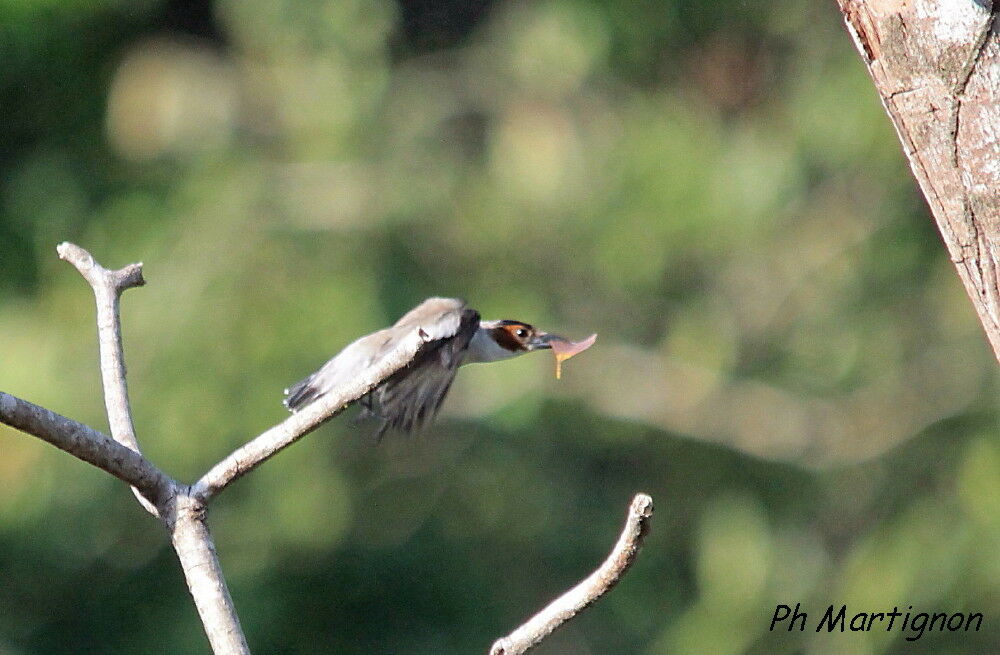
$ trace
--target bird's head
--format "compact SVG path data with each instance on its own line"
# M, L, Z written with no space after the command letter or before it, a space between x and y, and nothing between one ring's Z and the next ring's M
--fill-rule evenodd
M487 321L483 320L470 343L466 363L491 362L506 359L537 350L550 349L552 341L561 337L540 331L530 324L515 320L499 320Z
M470 342L465 363L498 361L538 350L554 350L556 364L556 378L560 377L561 362L589 348L596 339L596 334L582 341L574 342L556 334L543 332L524 322L513 320L499 320L497 321L481 321L479 328Z
M500 347L514 355L545 349L551 349L551 341L563 339L560 336L543 332L529 324L514 320L491 321L489 327L485 326L489 335Z

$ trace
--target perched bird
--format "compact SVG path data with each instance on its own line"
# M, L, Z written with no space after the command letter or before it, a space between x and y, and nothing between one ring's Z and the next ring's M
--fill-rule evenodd
M550 349L555 342L571 343L561 337L536 330L532 325L516 320L481 321L479 313L458 299L433 297L426 300L403 316L392 326L360 338L347 346L316 372L286 390L284 404L290 411L295 412L347 381L394 349L402 338L418 329L424 342L408 364L388 377L358 401L362 408L361 417L371 417L378 421L376 437L380 439L389 428L407 433L415 431L434 418L450 388L459 366L466 364L499 361L537 350Z

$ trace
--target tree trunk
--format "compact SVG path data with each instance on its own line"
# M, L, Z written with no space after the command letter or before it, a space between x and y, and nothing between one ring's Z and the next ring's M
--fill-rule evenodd
M845 21L901 140L906 157L935 218L952 259L969 294L998 359L1000 355L1000 281L998 275L1000 244L1000 39L993 0L837 0Z

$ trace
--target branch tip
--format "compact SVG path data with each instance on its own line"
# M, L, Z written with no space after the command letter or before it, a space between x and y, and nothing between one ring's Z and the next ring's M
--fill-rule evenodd
M638 493L634 498L631 505L631 513L643 518L649 518L653 513L654 508L652 498L648 494L642 493Z
M494 642L488 655L520 655L537 644L556 629L608 592L618 581L635 560L648 529L648 520L653 512L653 500L648 494L639 493L632 500L623 530L617 542L604 562L592 573L580 583L553 601L510 634Z
M84 268L90 268L97 265L95 260L89 252L77 245L69 242L61 242L56 248L59 258L72 264L79 269Z
M143 264L140 262L131 264L123 268L113 272L114 278L114 286L120 292L129 288L144 286L146 282L143 276Z

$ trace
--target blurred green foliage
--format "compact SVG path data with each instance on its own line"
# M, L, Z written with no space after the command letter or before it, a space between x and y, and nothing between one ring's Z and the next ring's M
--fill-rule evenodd
M576 336L600 332L599 347L571 362L559 384L542 356L462 371L442 419L425 436L372 446L365 429L334 421L227 492L211 514L220 552L251 643L261 653L477 653L592 568L612 544L632 493L646 490L658 504L651 535L636 567L612 594L537 650L541 653L995 653L1000 612L1000 439L996 436L996 366L833 3L561 0L526 3L242 0L162 2L3 0L0 4L0 99L0 388L103 428L90 292L53 251L59 240L76 240L110 267L142 259L150 285L124 298L126 351L140 440L149 456L180 479L191 480L229 450L283 417L279 393L354 337L387 324L428 294L462 295L489 317L517 318ZM0 427L0 653L190 653L208 649L164 535L117 482L32 439ZM835 635L767 630L775 604L797 602L819 614L828 603L850 603L852 611L889 611L894 606L986 613L983 633L903 639L899 632Z

